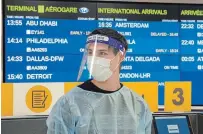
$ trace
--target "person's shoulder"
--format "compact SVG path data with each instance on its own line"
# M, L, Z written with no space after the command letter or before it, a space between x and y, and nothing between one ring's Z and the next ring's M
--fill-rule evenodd
M56 104L62 106L67 104L73 99L76 94L77 96L77 92L79 92L79 91L78 87L75 87L71 89L59 98L58 99L56 102Z
M141 97L143 96L141 96L137 93L135 93L137 92L125 86L125 89L130 93L130 97L131 95L134 102L135 104L136 102L136 105L140 107L140 109L144 110L149 109L147 102Z
M84 91L83 88L79 87L81 86L79 85L77 86L76 86L71 89L65 93L64 97L68 98L72 98L72 97L81 93Z
M74 104L81 105L83 105L79 103L93 103L92 100L93 99L90 94L94 94L95 98L98 98L99 96L100 95L95 95L94 92L87 91L82 88L78 86L77 86L73 88L67 92L64 96L64 97L66 101L67 104L67 101L70 105Z
M53 106L52 111L51 109L51 114L56 113L60 113L60 110L63 109L62 111L65 112L71 111L72 112L76 111L76 108L74 108L78 106L76 106L77 104L77 103L75 99L76 97L77 99L77 94L76 92L78 91L77 87L76 87L72 89L65 94L60 97L55 103Z
M137 100L141 102L146 103L144 99L135 91L125 86L124 86L126 90L127 91Z
M63 106L68 104L68 103L67 99L66 94L62 96L56 101L56 102L54 106L55 107L65 107Z
M149 107L147 103L140 95L136 93L137 92L127 87L126 88L127 92L129 92L128 96L130 100L131 101L132 101L133 106L134 110L136 113L137 117L139 117L141 119L145 119L146 117L151 119L152 115L152 114Z

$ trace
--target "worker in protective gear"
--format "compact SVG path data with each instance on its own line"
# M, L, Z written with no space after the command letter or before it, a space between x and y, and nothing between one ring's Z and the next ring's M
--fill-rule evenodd
M88 80L80 85L74 88L69 92L60 98L54 106L47 120L47 125L48 127L47 134L151 134L152 115L148 107L143 98L120 83L119 76L121 66L121 62L123 61L128 47L126 39L120 34L116 31L107 28L95 29L90 35L89 35L87 39L84 53L79 72L78 76L78 80L79 80L86 65L89 72L93 79Z

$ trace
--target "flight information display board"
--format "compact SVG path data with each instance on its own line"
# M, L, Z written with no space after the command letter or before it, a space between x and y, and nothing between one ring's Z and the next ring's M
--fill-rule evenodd
M72 2L59 2L31 1L19 2L5 0L4 31L5 68L4 82L10 83L39 82L75 82L77 78L79 68L83 53L87 35L96 28L103 28L101 27L113 28L125 36L128 42L129 46L126 57L121 68L120 78L122 82L149 81L159 81L159 104L164 104L164 81L192 81L192 105L203 105L203 101L202 97L203 93L203 6L193 5L180 5L146 4L130 3L122 4L116 3ZM88 79L88 72L85 67L80 81L84 81Z

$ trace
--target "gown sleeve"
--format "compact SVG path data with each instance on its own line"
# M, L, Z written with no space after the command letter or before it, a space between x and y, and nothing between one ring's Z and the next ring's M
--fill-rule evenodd
M47 134L74 134L75 122L75 121L74 117L73 117L69 107L68 104L67 100L65 96L62 96L56 103L53 107L50 113L46 122L48 128L47 130Z
M152 114L149 109L150 108L146 108L145 113L145 134L151 134L152 122Z

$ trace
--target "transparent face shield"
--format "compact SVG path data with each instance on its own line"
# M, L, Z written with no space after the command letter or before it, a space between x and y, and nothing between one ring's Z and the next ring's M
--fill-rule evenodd
M120 63L118 64L114 63L114 65L111 64L113 64L112 61L114 60L118 53L124 54L125 48L124 50L124 45L120 42L113 38L101 35L92 35L87 38L86 45L84 51L83 57L81 62L80 69L78 74L77 81L79 81L82 74L86 66L89 72L89 76L88 77L92 76L95 79L99 81L104 81L108 79L112 74L114 69L118 67Z

